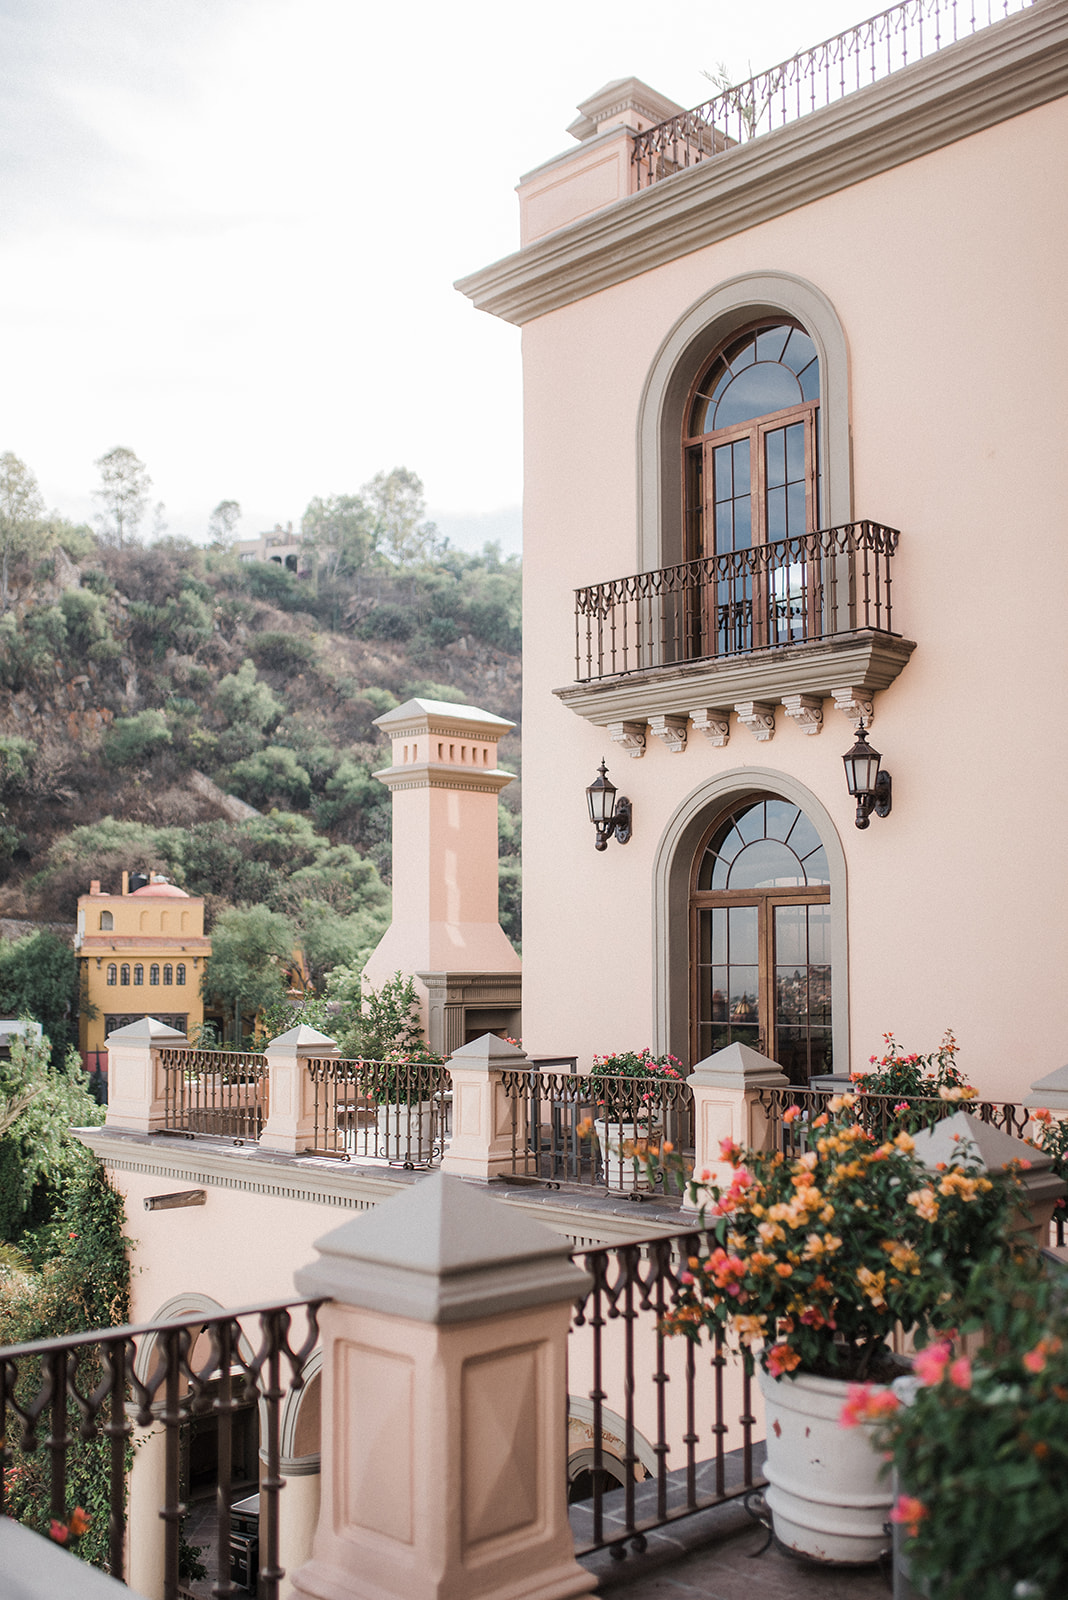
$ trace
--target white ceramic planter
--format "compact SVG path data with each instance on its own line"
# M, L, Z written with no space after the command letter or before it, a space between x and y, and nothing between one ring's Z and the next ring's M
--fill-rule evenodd
M658 1130L639 1132L635 1123L598 1122L596 1126L604 1180L608 1188L620 1192L648 1191L651 1186L641 1160L636 1172L633 1156L626 1153L626 1147L633 1145L639 1139L656 1141Z
M410 1105L389 1103L379 1106L376 1111L377 1139L376 1156L395 1162L429 1165L434 1155L434 1137L437 1119L434 1101L425 1101Z
M892 1546L887 1529L893 1497L889 1470L872 1442L873 1424L863 1424L847 1429L838 1424L849 1386L846 1381L803 1375L774 1380L761 1370L757 1376L766 1405L768 1502L777 1539L787 1548L812 1559L837 1564L874 1563Z

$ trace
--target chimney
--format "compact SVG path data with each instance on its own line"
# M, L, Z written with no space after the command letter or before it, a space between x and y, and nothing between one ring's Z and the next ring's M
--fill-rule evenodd
M100 884L100 880L91 880L90 887L90 895L99 895L101 891Z
M128 895L129 891L129 874L127 870L123 870L122 875L121 894L124 896Z

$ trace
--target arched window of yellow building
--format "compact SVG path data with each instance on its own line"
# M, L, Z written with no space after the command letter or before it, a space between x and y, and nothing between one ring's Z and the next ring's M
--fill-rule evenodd
M176 984L179 986L184 986L186 982L186 968L184 963L178 963L176 970Z
M100 913L100 931L113 931L114 927L114 921L113 914L109 911L105 910Z
M120 986L129 986L130 982L130 966L124 962L121 967L120 976Z
M171 963L166 963L163 967L163 982L164 986L171 986L173 982L173 969Z
M118 978L117 965L111 962L107 969L107 977L106 981L109 986L115 986Z
M158 986L160 981L160 969L158 964L151 964L149 974L149 982L150 986Z
M139 986L143 985L144 979L144 969L142 964L135 964L133 977L134 985Z

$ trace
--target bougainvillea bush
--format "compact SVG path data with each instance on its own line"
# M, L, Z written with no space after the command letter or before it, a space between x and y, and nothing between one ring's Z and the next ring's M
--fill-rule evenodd
M916 1358L912 1403L900 1404L895 1395L859 1387L851 1392L842 1423L878 1418L877 1444L892 1455L902 1490L891 1515L906 1535L905 1553L915 1581L934 1600L1057 1600L1068 1594L1068 1436L1064 1425L1068 1398L1068 1320L1061 1290L1044 1271L1036 1251L1025 1250L997 1264L981 1281L980 1312L986 1330L985 1343L971 1359L947 1339L927 1347Z
M956 1061L960 1048L952 1031L947 1029L937 1050L922 1054L904 1052L892 1033L883 1034L884 1055L870 1057L868 1071L849 1074L856 1091L861 1096L893 1097L886 1125L913 1131L928 1126L943 1114L941 1107L924 1102L942 1102L952 1104L977 1099L977 1091L968 1082Z
M684 1081L685 1074L678 1059L670 1054L654 1056L648 1046L639 1051L628 1051L594 1057L589 1080L596 1095L599 1119L632 1122L641 1130L648 1131L657 1125L663 1098L657 1085Z
M734 1172L728 1187L700 1181L693 1187L714 1241L708 1255L690 1258L680 1303L664 1323L667 1331L699 1338L702 1331L719 1329L755 1355L774 1378L798 1371L837 1378L887 1378L895 1371L890 1348L896 1326L924 1337L928 1329L948 1326L975 1272L1005 1245L1015 1186L1009 1178L995 1180L962 1163L931 1174L916 1160L912 1136L903 1130L881 1144L856 1120L856 1097L838 1096L808 1128L809 1150L793 1159L776 1152L746 1152L727 1139L720 1151ZM785 1113L788 1121L800 1115L796 1106Z

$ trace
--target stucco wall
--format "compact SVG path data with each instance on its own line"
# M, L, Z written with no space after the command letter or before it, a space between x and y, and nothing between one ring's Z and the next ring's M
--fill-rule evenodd
M1066 465L1062 438L1068 351L1059 288L1068 235L1063 165L1068 106L1045 106L544 316L525 326L524 1046L535 1053L598 1051L653 1043L652 874L656 846L677 804L709 777L741 766L789 773L821 800L838 828L848 872L850 1065L863 1064L890 1028L912 1049L932 1048L948 1024L958 1031L966 1070L985 1093L1020 1098L1032 1080L1062 1063L1065 1031L1064 835L1059 820L1067 762L1063 728ZM732 719L730 745L715 750L693 731L682 755L653 740L637 762L551 696L574 678L572 587L636 571L637 416L643 386L661 343L688 307L728 278L775 270L807 279L832 301L849 345L855 512L902 530L894 571L895 627L918 646L899 681L876 698L873 738L895 780L892 816L855 831L839 758L852 741L851 725L826 701L824 731L808 737L779 713L774 741L759 744ZM596 855L582 795L601 757L635 809L633 842Z

